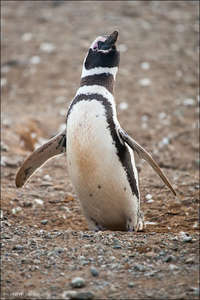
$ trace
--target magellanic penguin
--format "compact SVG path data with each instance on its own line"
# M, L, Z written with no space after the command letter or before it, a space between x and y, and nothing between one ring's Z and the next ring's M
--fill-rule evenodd
M120 60L119 52L115 46L119 32L115 31L111 35L97 37L91 45L84 61L83 66L80 86L75 96L68 109L66 121L66 130L53 138L30 155L18 172L16 178L16 186L21 187L33 173L37 169L50 158L56 155L66 152L67 156L67 165L68 173L80 201L85 216L88 222L89 229L94 230L112 230L135 231L142 230L144 226L143 214L140 209L140 195L137 170L134 159L134 151L149 163L176 196L176 193L166 177L148 152L127 134L121 127L117 119L116 108L113 92L114 84Z

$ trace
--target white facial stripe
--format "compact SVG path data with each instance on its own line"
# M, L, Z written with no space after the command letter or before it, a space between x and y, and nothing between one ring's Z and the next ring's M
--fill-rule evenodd
M105 37L100 36L96 38L93 42L90 47L92 49L94 49L95 46L97 46L97 44L99 41L104 42L106 39L106 37Z
M82 75L81 73L81 78L88 76L101 74L104 73L108 73L113 75L114 79L114 81L118 70L118 67L97 67L90 69L87 70L84 65L83 63Z

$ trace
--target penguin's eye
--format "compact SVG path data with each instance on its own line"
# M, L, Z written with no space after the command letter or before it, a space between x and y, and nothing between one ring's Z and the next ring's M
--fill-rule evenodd
M105 42L100 41L96 44L98 44L98 49L101 49L104 43Z

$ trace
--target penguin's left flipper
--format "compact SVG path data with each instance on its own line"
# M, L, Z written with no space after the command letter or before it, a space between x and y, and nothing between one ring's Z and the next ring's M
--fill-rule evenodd
M139 157L147 161L151 166L157 173L161 178L163 181L169 188L176 197L176 193L174 189L169 181L162 171L159 166L154 160L150 154L139 144L127 134L124 130L120 128L119 131L120 136L124 142L128 144L133 150L134 151L136 151Z
M24 162L20 169L18 170L15 181L17 187L22 187L31 175L46 162L51 158L55 156L63 153L66 152L66 135L65 130L52 138L46 143L41 146L32 153Z

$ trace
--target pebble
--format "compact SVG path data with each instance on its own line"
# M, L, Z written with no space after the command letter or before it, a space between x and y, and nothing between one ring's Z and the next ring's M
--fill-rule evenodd
M193 293L194 295L199 296L200 295L200 291L199 287L191 287L190 289Z
M90 269L91 274L95 277L98 277L99 275L99 274L98 270L94 267L92 266Z
M12 214L14 214L14 215L19 212L23 210L22 209L21 207L17 207L12 209Z
M137 271L143 272L147 270L146 269L142 264L135 264L134 266L134 270Z
M180 232L180 237L183 242L191 242L192 241L192 237L188 234L184 232Z
M56 254L60 254L64 252L65 250L65 248L60 247L56 247L54 250Z
M176 265L172 264L171 265L170 263L169 268L171 271L178 270L179 269Z
M167 262L176 261L176 260L175 256L171 255L167 255L169 256L165 256L163 259L164 262Z
M195 102L195 100L191 98L187 98L183 100L183 105L186 106L194 106Z
M118 49L121 53L126 52L128 48L127 45L123 44L119 44L118 47Z
M84 291L85 292L80 292L75 295L77 296L74 296L70 299L83 300L90 300L94 299L94 294L90 292Z
M59 114L61 116L65 116L67 111L66 109L60 109Z
M47 174L43 177L43 179L48 181L52 180L51 176Z
M41 223L42 225L46 225L48 222L48 220L46 219L42 220Z
M142 62L141 65L140 65L143 70L149 70L150 66L151 65L147 62Z
M33 206L32 202L28 201L24 201L23 204L24 207L32 207Z
M1 165L3 166L7 166L13 168L17 167L19 162L19 159L18 158L12 159L14 158L9 158L5 156L2 156L1 159Z
M164 146L169 144L170 140L168 137L164 137L158 144L159 148L163 148Z
M148 194L144 197L148 200L152 199L152 195L150 194Z
M127 110L128 108L128 103L126 102L120 102L118 107L119 107L120 110Z
M50 53L54 51L55 50L55 46L51 43L47 43L45 42L40 45L40 49L45 52Z
M134 282L129 282L128 285L129 288L133 288L135 286Z
M5 86L7 83L7 79L5 78L1 78L1 87Z
M161 114L160 112L158 116L160 120L162 120L166 118L167 116L168 115L164 112L161 112Z
M12 250L18 250L22 251L24 248L22 245L16 244L18 245L13 246Z
M141 120L143 122L147 122L149 119L150 118L146 115L142 115Z
M117 244L116 243L113 247L113 249L121 249L122 248L121 245Z
M31 56L30 63L33 64L39 64L41 60L39 56L33 56L32 58Z
M65 299L76 299L73 297L76 297L78 293L76 291L70 290L68 291L64 291L62 294L62 298Z
M148 78L142 78L144 79L140 79L139 82L140 86L145 87L152 85L151 84L151 80Z
M30 41L32 38L32 33L28 32L26 34L25 32L22 36L22 40L26 42L26 41Z
M76 278L72 279L71 284L72 287L76 288L80 288L85 287L86 283L85 285L85 280L83 278L79 277L74 277Z
M9 147L3 142L1 142L0 149L1 147L1 151L3 151L7 152L9 149Z
M39 205L43 205L44 201L43 203L43 200L36 198L38 199L34 199L34 202Z

